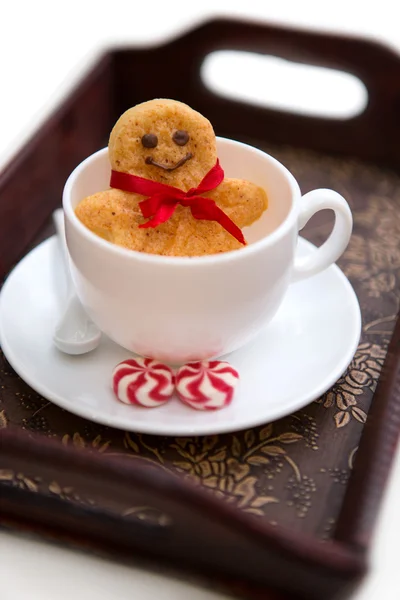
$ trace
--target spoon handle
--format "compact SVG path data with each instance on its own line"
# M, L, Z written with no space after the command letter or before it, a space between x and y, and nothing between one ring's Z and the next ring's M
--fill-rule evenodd
M73 282L71 276L69 262L69 254L66 241L65 231L64 216L63 209L59 208L53 212L53 220L55 227L61 252L67 284L67 294L69 295L73 289Z

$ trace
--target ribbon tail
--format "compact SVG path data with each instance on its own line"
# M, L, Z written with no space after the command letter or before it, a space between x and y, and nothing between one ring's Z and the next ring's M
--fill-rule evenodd
M202 220L212 220L217 222L236 239L243 245L247 244L241 229L220 209L212 199L206 198L197 198L190 206L193 217Z
M172 205L175 206L179 201L179 196L178 198L173 195L160 192L146 199L139 202L139 207L141 211L143 217L147 218L151 218L159 211L162 206Z
M164 223L170 219L174 213L177 206L178 202L163 204L160 205L152 217L151 220L138 226L141 228L154 228L163 223Z
M217 207L220 212L220 216L217 220L223 228L227 231L236 239L243 245L247 245L245 238L241 230L222 210Z
M144 218L149 218L153 217L162 205L162 198L160 194L156 194L151 197L146 199L139 202L139 207Z

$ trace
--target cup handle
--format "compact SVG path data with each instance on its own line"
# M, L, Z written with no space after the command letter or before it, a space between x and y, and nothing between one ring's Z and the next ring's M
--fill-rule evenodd
M306 257L301 257L297 256L295 259L292 278L292 282L296 282L307 278L320 272L336 261L342 254L348 245L351 235L353 222L351 210L346 200L339 194L333 190L325 189L318 189L305 194L301 199L301 206L298 221L298 230L300 231L314 214L323 209L330 209L334 211L335 215L335 223L331 234L321 247L316 250Z

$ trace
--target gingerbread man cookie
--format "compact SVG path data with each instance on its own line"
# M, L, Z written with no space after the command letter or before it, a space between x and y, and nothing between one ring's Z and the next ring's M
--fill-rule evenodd
M169 256L197 256L222 252L241 248L245 242L240 230L256 221L267 207L267 198L264 190L248 181L225 178L217 160L216 138L211 124L206 118L183 103L171 100L159 99L140 104L126 111L117 122L111 133L108 149L112 172L111 189L97 193L82 200L76 208L77 217L93 232L109 241L133 250Z

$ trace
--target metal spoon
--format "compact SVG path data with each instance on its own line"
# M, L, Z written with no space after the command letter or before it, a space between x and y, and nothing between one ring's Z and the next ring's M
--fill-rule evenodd
M64 312L54 331L53 342L59 350L67 354L76 355L87 353L93 350L99 345L101 337L101 332L91 320L86 313L75 292L69 266L69 258L65 236L64 217L62 209L57 209L53 214L53 219L61 251L67 282L67 290L68 298Z

